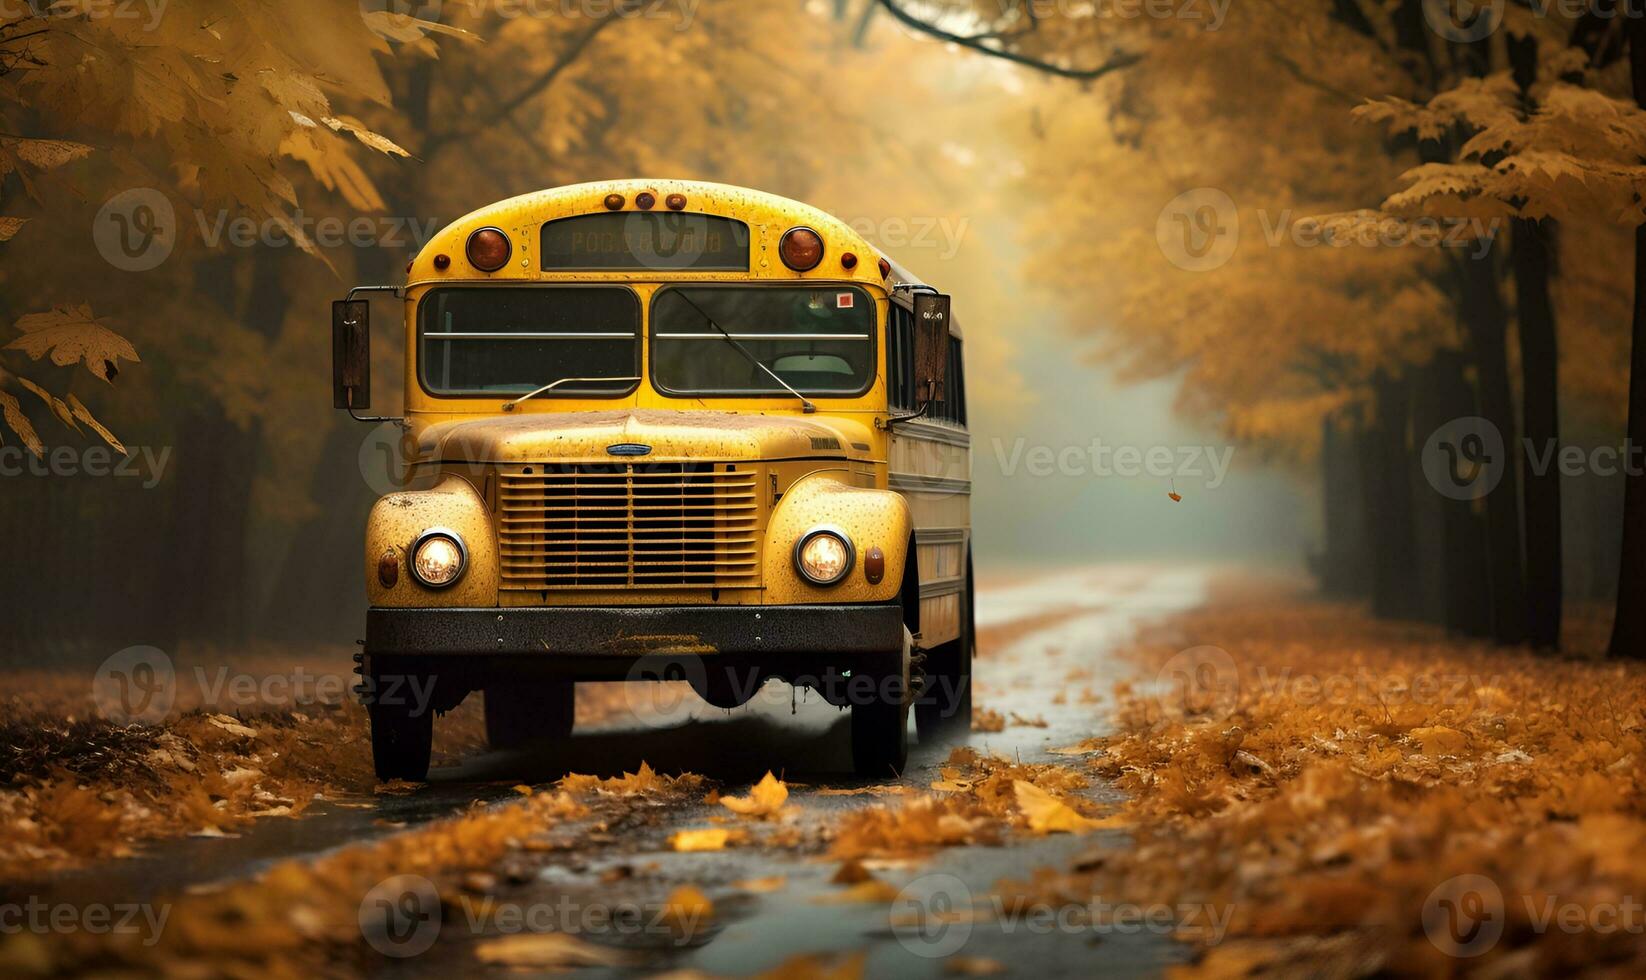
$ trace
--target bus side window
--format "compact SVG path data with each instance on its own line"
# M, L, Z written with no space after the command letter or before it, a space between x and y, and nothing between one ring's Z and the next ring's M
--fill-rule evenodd
M911 313L894 304L891 308L889 345L890 389L889 396L892 407L904 411L914 411L913 359L914 355L913 330L913 318Z
M949 351L948 381L945 404L945 418L963 427L967 424L962 343L958 338L951 337Z

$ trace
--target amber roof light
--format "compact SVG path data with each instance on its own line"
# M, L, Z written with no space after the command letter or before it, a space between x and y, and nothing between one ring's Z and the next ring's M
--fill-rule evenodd
M512 252L512 245L507 235L500 229L493 227L486 227L473 232L469 237L466 248L467 258L471 265L482 272L494 272L502 268L508 261Z
M780 256L785 265L797 272L807 272L817 268L824 258L825 246L821 237L815 230L805 227L798 227L788 231L781 240L779 250Z

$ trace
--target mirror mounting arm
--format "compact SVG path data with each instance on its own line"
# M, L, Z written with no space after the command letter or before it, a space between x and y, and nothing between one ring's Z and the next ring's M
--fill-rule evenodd
M926 417L929 413L932 406L932 401L928 399L923 404L919 410L911 414L889 416L884 419L876 419L876 428L884 431L888 431L897 424L916 420Z

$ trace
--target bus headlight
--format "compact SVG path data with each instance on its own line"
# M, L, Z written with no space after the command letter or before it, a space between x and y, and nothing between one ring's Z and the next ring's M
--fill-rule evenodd
M443 528L433 528L423 532L412 545L410 567L413 577L424 586L437 589L448 587L458 582L467 564L467 550L461 538L455 531Z
M795 549L795 564L801 575L813 584L825 586L836 584L849 573L854 563L855 553L852 543L844 531L832 526L820 526L810 530L797 541Z

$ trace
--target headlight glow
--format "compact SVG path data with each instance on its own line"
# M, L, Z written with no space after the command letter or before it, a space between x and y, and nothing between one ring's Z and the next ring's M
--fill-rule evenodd
M456 532L442 528L433 528L422 533L414 543L411 552L410 570L418 582L429 588L444 588L453 585L461 576L465 568L467 559L466 547Z
M850 571L856 557L850 539L843 530L830 526L815 527L800 538L795 547L795 564L801 575L814 584L827 586L839 583Z

